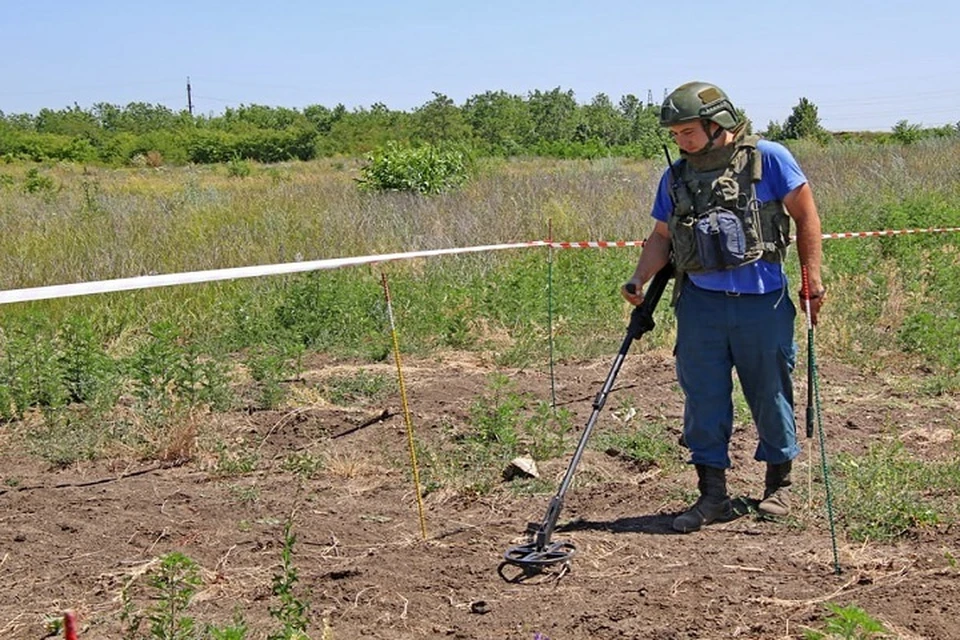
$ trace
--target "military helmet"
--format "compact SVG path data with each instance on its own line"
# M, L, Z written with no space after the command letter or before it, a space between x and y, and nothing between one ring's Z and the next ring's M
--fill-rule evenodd
M710 120L726 130L732 130L741 123L741 119L725 92L713 84L702 82L689 82L678 87L664 99L660 114L660 125L666 127L692 120Z

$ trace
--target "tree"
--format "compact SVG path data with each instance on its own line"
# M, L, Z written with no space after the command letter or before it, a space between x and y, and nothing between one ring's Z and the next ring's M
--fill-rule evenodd
M470 97L463 106L463 114L466 121L472 128L478 139L495 150L508 154L515 154L521 152L522 148L533 141L534 128L529 109L521 96L509 94L503 91L488 92Z
M783 139L812 139L822 143L828 141L829 133L821 126L816 105L803 96L786 121L783 128Z
M766 131L761 134L764 138L774 141L779 141L784 140L784 127L777 121L769 121Z
M470 127L464 120L463 114L455 105L452 99L439 92L432 92L435 98L415 110L415 135L421 139L433 144L441 142L452 142L461 141L470 137Z
M614 106L609 97L604 92L595 96L590 104L585 106L582 111L586 138L599 140L608 146L617 146L627 142L630 123Z
M572 141L577 125L578 107L572 89L564 92L558 87L548 92L535 91L528 95L528 104L534 125L535 136L538 141L555 142L561 142Z

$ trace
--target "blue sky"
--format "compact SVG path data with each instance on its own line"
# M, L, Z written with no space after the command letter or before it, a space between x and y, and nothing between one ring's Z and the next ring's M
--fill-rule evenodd
M694 79L717 83L763 129L770 120L784 121L802 96L817 104L822 124L832 130L889 130L899 119L930 126L960 122L960 3L949 1L852 0L667 2L532 0L456 2L430 0L251 1L7 0L0 5L0 110L8 114L104 102L121 105L136 101L186 108L186 78L191 80L195 113L221 113L225 107L251 103L300 108L313 104L367 107L378 101L393 109L411 110L431 100L436 90L458 103L490 89L520 94L559 87L573 92L583 104L602 91L616 102L627 93L661 102L665 90Z

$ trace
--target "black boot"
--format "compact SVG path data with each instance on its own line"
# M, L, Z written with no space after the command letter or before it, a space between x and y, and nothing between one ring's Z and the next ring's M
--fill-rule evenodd
M790 511L789 500L789 488L792 483L790 477L792 466L792 460L778 464L768 464L766 469L764 499L759 503L758 510L764 515L776 517L782 517L788 515Z
M672 523L672 528L677 531L683 533L698 531L702 526L718 520L727 520L732 518L732 509L726 486L726 470L704 465L696 465L700 495L699 499L685 512L674 519Z

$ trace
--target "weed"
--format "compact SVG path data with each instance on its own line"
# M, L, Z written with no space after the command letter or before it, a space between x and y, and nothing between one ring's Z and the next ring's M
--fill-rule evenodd
M521 420L520 412L526 405L525 398L512 391L512 384L508 376L498 373L491 376L487 393L475 400L470 409L471 423L472 429L466 440L486 448L491 448L508 456L514 453L519 442L517 427Z
M190 558L178 552L173 552L163 557L157 570L148 578L148 583L155 591L156 602L147 612L151 635L158 640L191 640L194 636L194 621L192 617L185 615L186 609L197 589L202 583L198 565Z
M896 443L872 446L864 456L857 457L847 454L840 454L835 462L838 473L838 511L842 516L849 534L853 540L892 540L919 528L937 523L946 516L956 517L955 509L950 498L960 487L960 462L926 462L910 458L902 444Z
M130 360L126 368L134 383L134 394L140 401L142 410L149 415L163 416L173 409L185 405L208 404L216 408L223 409L229 405L230 394L224 366L204 356L199 346L188 338L181 329L168 320L152 324L147 338Z
M48 616L45 620L44 625L46 637L59 637L64 631L64 619L62 614Z
M501 474L507 461L519 455L528 454L537 460L546 460L562 454L566 447L566 436L571 429L569 411L561 410L554 415L549 404L516 391L512 382L507 376L498 373L490 377L487 391L473 402L470 408L470 425L465 431L450 424L443 425L451 445L438 448L418 445L418 458L423 461L424 471L421 476L426 492L431 492L445 486L454 487L469 494L482 495L488 493L502 481Z
M249 162L238 157L234 157L227 162L227 175L231 177L240 178L245 178L250 176L252 171L251 166Z
M49 410L44 412L41 421L27 430L26 435L29 451L57 468L66 468L80 461L99 459L104 450L109 434L102 426L99 414L80 408L64 408L59 410Z
M267 409L277 408L287 395L282 383L292 376L299 376L300 370L300 357L303 351L301 346L287 343L278 347L264 345L254 348L247 354L246 364L255 383L255 389L257 394L256 407Z
M301 637L305 638L308 624L307 613L308 605L297 597L294 593L294 589L299 579L297 570L293 563L293 553L296 537L292 530L292 519L288 519L284 525L280 572L273 576L272 587L272 592L279 600L279 606L269 608L270 615L276 619L282 626L281 631L270 634L267 640L290 640Z
M832 603L826 603L826 607L830 611L830 615L825 619L825 626L823 632L815 631L807 631L804 635L805 640L872 640L887 637L888 632L882 623L873 618L861 608L851 605L845 607Z
M206 623L201 630L193 617L186 614L192 599L203 582L199 565L189 557L179 552L172 552L158 559L157 566L147 574L146 585L147 591L136 594L136 575L124 583L120 595L121 608L119 616L123 629L123 640L139 640L144 637L141 628L144 622L148 623L149 637L154 640L245 640L248 629L239 610L234 615L232 623L222 627ZM139 608L135 594L151 602L146 608Z
M634 462L640 471L655 467L666 469L677 467L681 457L678 445L673 439L667 436L668 431L662 424L648 423L629 430L606 431L597 438L596 448L603 450Z
M27 170L23 187L24 193L33 194L48 194L53 192L56 187L53 179L48 176L42 175L35 166Z
M234 499L243 504L253 504L259 501L261 492L260 488L255 485L234 485L229 487L229 492Z
M324 468L324 459L307 452L301 452L299 453L292 453L285 458L282 464L282 470L294 473L302 479L308 479L313 477Z
M233 477L250 473L255 470L259 461L259 456L257 452L243 449L237 450L231 450L227 444L219 440L216 445L217 459L214 472L217 476L224 477Z
M232 624L224 627L218 627L207 624L204 630L205 635L204 640L244 640L247 636L249 629L241 613L236 612Z

